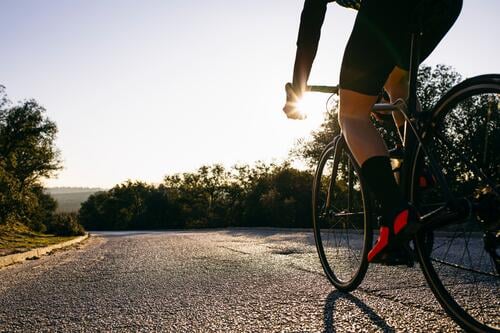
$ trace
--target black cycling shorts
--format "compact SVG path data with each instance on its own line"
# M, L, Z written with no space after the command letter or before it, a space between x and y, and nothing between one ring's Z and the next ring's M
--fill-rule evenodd
M408 70L410 57L411 32L417 6L421 0L363 0L344 54L340 76L340 85L342 89L346 89L369 95L375 96L379 94L389 75L395 66ZM420 59L422 61L427 58L455 22L461 10L463 0L435 0L427 1L428 7L423 6L423 32Z

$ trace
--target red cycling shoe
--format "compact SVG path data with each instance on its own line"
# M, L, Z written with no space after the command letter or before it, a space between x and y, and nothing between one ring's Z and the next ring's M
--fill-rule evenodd
M381 226L379 236L375 244L368 254L368 262L383 262L384 260L395 247L403 247L408 241L418 231L419 225L417 212L411 207L409 207L398 213L390 226Z
M371 264L376 263L381 264L387 266L401 266L413 267L415 259L414 258L414 254L408 243L403 244L399 244L389 243L388 247L379 255L372 259Z

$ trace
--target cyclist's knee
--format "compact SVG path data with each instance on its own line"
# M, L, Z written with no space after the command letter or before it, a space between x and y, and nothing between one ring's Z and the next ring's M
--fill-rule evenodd
M344 128L344 123L354 121L370 121L370 116L373 106L377 99L377 96L372 96L359 93L351 90L341 89L339 93L340 93L340 105L338 117L341 128Z
M390 74L384 86L384 87L391 97L391 101L400 98L406 99L408 95L409 85L409 74L407 70L402 69L398 67L395 67Z

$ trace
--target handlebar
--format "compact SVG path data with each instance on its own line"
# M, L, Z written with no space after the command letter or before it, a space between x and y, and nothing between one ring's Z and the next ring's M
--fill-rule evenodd
M310 85L312 86L307 86L307 91L325 93L334 94L338 94L339 88L338 86L330 86L314 85Z

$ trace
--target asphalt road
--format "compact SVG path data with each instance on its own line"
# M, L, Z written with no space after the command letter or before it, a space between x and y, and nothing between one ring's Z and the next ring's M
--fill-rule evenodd
M0 270L0 332L94 332L98 331L233 332L410 332L461 331L442 310L425 283L422 273L418 268L372 266L360 288L349 295L335 291L324 276L316 254L311 232L269 229L253 230L235 229L213 231L106 233L95 234L89 240L75 248Z

